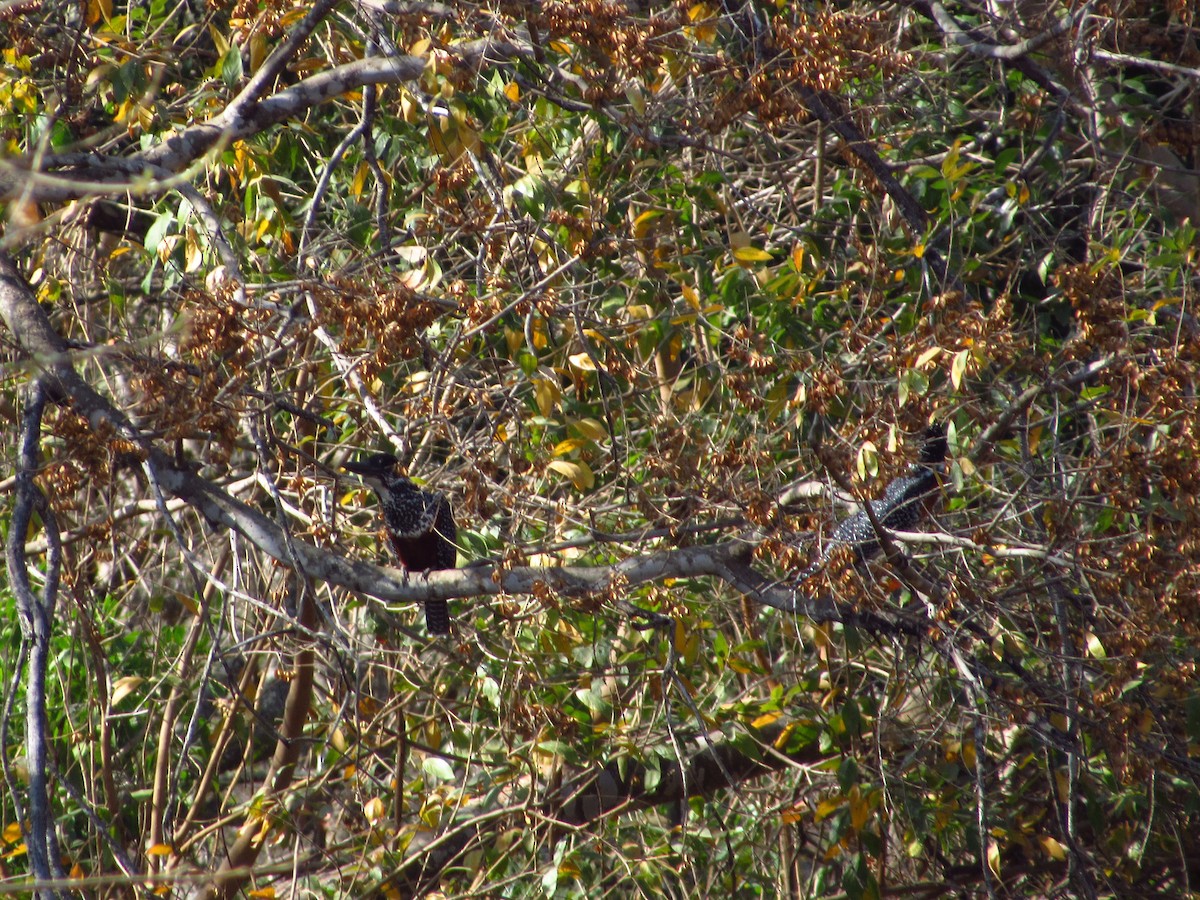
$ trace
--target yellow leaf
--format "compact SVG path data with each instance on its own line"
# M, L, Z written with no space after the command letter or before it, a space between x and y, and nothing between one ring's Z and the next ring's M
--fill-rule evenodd
M581 461L571 461L558 459L548 463L547 468L569 478L577 489L582 491L592 488L595 482L594 474L588 465Z
M987 852L987 865L997 879L1001 877L1000 868L1000 852L998 844L993 841L989 841Z
M18 843L22 838L22 832L19 824L15 822L11 822L3 829L3 839L5 843Z
M634 238L640 240L646 237L650 230L652 223L663 215L663 211L651 209L641 213L635 218L631 229Z
M690 666L694 663L699 647L699 632L688 631L684 626L682 620L677 619L675 630L675 648L680 657Z
M964 349L955 354L951 367L951 378L952 384L955 389L960 389L963 377L965 373L969 355L969 350Z
M591 356L585 352L580 352L569 356L569 362L573 366L581 371L590 372L596 371L596 366Z
M1055 788L1058 798L1062 802L1066 802L1071 795L1071 784L1067 772L1062 769L1057 769L1054 773Z
M481 147L481 141L479 135L479 131L469 119L468 121L465 117L458 121L457 126L456 134L459 144L467 151L478 155Z
M700 298L698 293L694 287L685 284L681 286L681 294L683 297L692 308L698 310L700 307Z
M781 731L779 735L773 743L773 745L776 749L781 751L785 749L792 733L797 729L797 722L793 722L786 725Z
M969 771L974 771L977 762L975 742L971 741L963 744L962 747L961 758L964 765Z
M127 696L143 683L145 679L138 676L125 676L117 680L114 684L110 702L111 706L115 707Z
M112 19L112 4L111 0L89 0L86 20L86 24L93 25L102 19L107 22Z
M561 395L558 385L546 378L538 378L533 381L535 396L535 401L542 416L549 417L560 399Z
M773 259L772 255L767 251L751 246L745 246L734 249L733 254L735 259L743 263L764 262Z
M859 477L864 480L870 477L874 477L878 472L878 449L872 441L866 441L857 453L856 467Z
M778 711L772 711L760 715L751 721L751 726L755 728L763 728L770 725L776 721L782 716L782 712Z
M13 847L3 855L3 859L14 859L23 856L27 853L27 845L23 842Z
M272 900L277 896L274 887L269 886L253 890L247 892L247 896L253 898L263 898L263 900Z
M843 805L842 798L831 798L823 800L819 803L815 812L815 821L819 822L841 809Z
M287 29L305 16L309 9L303 5L299 5L281 14L278 21L279 25L282 29Z
M674 622L673 639L673 644L675 651L679 652L686 643L687 633L686 628L681 618L676 618Z
M151 846L147 851L147 855L152 856L170 856L174 851L171 845L163 843L159 843Z
M639 84L635 81L627 81L625 87L625 95L631 106L635 114L640 117L646 115L646 105L645 96Z
M356 171L350 187L350 192L352 197L357 198L361 196L369 170L368 163L362 162Z
M577 432L587 439L594 442L600 442L604 440L608 437L608 432L604 425L596 419L588 417L582 419L576 420L571 423Z
M795 806L781 811L781 821L785 824L793 824L803 819L803 811Z
M213 42L217 57L221 58L228 52L230 45L228 39L213 24L209 24L208 29L210 38Z
M871 793L863 794L856 784L851 790L849 799L850 803L851 825L855 832L862 831L868 820L873 806Z
M186 251L185 256L185 271L189 273L197 271L203 262L203 249L194 230L188 229L186 236L185 247Z
M1085 636L1087 649L1090 656L1099 660L1103 660L1107 658L1106 652L1099 638L1093 633L1087 632Z
M364 815L369 823L376 826L384 817L386 813L386 809L382 799L378 797L375 797L365 803L363 809Z
M1040 839L1040 843L1047 856L1053 860L1059 862L1065 861L1067 855L1065 846L1050 835L1045 835Z
M559 442L552 451L551 455L556 457L566 455L579 449L586 443L579 439L571 438Z
M407 89L402 87L400 91L400 107L401 117L405 123L412 125L417 123L423 117L423 110L421 105L417 98Z
M942 351L940 347L935 346L923 352L918 358L915 364L915 368L923 368L938 356Z
M515 103L519 102L520 98L520 86L515 82L508 82L505 86L503 90L504 95L510 102Z
M261 66L267 55L268 47L266 36L261 32L257 32L251 36L249 43L250 55L250 73L256 72Z
M915 258L919 259L923 258L926 248L925 244L921 243L916 245L913 249L913 254Z

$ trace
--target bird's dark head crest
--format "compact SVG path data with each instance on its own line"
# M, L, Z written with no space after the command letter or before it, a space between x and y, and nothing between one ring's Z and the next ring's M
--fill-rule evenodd
M342 468L358 476L368 485L378 490L392 488L405 484L412 484L404 474L398 458L388 453L378 453L350 462L344 463Z
M924 465L937 465L944 461L948 451L945 426L939 422L927 426L923 431L921 446L919 452L919 462Z

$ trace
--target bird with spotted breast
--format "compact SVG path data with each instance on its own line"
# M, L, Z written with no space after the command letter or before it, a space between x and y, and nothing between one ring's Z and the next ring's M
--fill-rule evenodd
M377 494L380 504L386 533L395 554L406 571L421 572L456 568L456 547L457 531L449 501L443 493L421 490L403 471L398 459L391 454L381 453L343 464L345 470L356 475ZM426 627L432 634L443 635L450 632L450 618L447 600L432 599L425 602Z
M868 502L879 524L890 531L910 531L927 515L927 506L940 488L939 472L948 451L944 424L929 425L924 432L917 462L888 484L880 498ZM854 562L858 563L875 555L881 549L878 537L867 511L861 510L840 523L833 531L825 548L811 565L800 574L796 583L802 584L821 570L833 554L843 547L849 548Z

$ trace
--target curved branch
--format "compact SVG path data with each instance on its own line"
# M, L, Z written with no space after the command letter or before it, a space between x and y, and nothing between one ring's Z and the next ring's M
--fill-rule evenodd
M8 257L0 253L0 315L33 364L42 369L50 399L71 404L98 432L116 432L141 447L154 480L166 491L189 504L212 523L237 531L266 555L289 566L297 564L302 575L384 600L408 602L503 594L536 594L548 589L561 595L579 597L625 590L630 587L671 578L714 577L751 596L755 601L787 612L803 614L820 621L866 621L862 615L830 599L810 601L755 570L748 562L759 538L753 535L712 544L669 549L629 558L605 567L473 567L417 575L348 559L299 540L290 541L279 524L198 475L177 467L175 461L134 428L126 416L98 393L71 366L72 355ZM869 623L888 632L909 631L913 624L876 615Z
M161 191L173 183L160 179L161 172L180 173L216 147L243 140L290 119L300 117L311 108L367 85L402 83L419 79L428 61L416 56L367 57L322 71L261 100L249 87L212 119L184 129L153 146L124 158L107 158L91 152L46 156L39 173L8 163L0 171L0 196L8 196L17 191L38 201L64 201L79 198L99 188L111 192L118 181L121 189L143 194ZM499 64L525 55L527 49L515 44L484 39L455 47L457 64L470 67ZM46 170L61 170L59 175L46 174Z

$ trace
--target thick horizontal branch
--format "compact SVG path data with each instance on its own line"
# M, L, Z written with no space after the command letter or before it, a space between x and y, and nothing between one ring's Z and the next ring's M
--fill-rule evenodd
M751 566L752 552L760 539L755 534L711 544L665 549L600 566L527 567L483 566L415 575L343 557L288 535L280 524L193 472L176 467L174 460L133 427L126 415L93 389L71 365L73 354L53 327L10 259L0 253L0 315L34 366L41 370L52 400L70 404L98 433L120 436L141 448L150 473L164 491L185 502L212 523L236 531L266 555L283 564L296 566L302 576L388 601L418 601L504 594L536 594L546 591L569 597L620 594L635 586L672 579L711 577L722 581L764 605L819 620L851 621L889 633L919 633L922 623L905 619L902 614L859 613L828 598L811 600Z
M214 148L245 139L288 120L303 118L312 108L370 84L394 84L418 80L429 61L422 57L404 55L391 57L369 57L324 70L264 98L251 96L234 98L221 112L204 122L183 129L158 144L125 157L111 158L92 153L53 155L45 157L41 172L57 171L56 175L39 175L10 162L0 169L0 196L20 195L39 201L65 201L85 196L106 182L121 181L126 189L139 193L153 193L172 186L161 178L160 172L180 173ZM525 53L524 49L512 43L483 40L455 46L453 59L460 65L470 67L500 64Z

